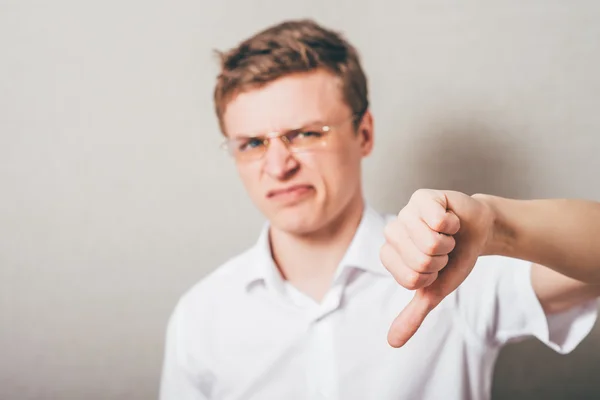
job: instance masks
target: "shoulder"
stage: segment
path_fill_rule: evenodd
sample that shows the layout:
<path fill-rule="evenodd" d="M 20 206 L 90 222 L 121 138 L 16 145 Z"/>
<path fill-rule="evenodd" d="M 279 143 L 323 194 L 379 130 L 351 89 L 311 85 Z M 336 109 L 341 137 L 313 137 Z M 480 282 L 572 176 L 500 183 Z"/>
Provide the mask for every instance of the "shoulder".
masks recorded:
<path fill-rule="evenodd" d="M 215 359 L 213 349 L 223 331 L 222 321 L 228 319 L 230 309 L 241 301 L 244 291 L 243 278 L 245 269 L 252 263 L 252 249 L 248 249 L 242 253 L 229 259 L 203 278 L 194 284 L 179 297 L 168 319 L 166 340 L 167 351 L 188 369 L 197 373 L 205 373 L 207 367 L 213 363 Z"/>
<path fill-rule="evenodd" d="M 169 341 L 176 344 L 181 351 L 185 351 L 191 354 L 202 354 L 205 363 L 210 363 L 211 346 L 217 341 L 223 329 L 229 326 L 229 318 L 240 304 L 244 304 L 245 286 L 243 279 L 245 271 L 252 261 L 253 255 L 252 249 L 248 249 L 242 253 L 231 258 L 219 266 L 180 295 L 170 313 L 167 329 Z"/>
<path fill-rule="evenodd" d="M 243 291 L 248 275 L 255 264 L 254 248 L 249 248 L 243 252 L 229 259 L 215 269 L 193 285 L 181 295 L 177 306 L 188 312 L 194 310 L 197 312 L 203 310 L 213 310 L 215 306 L 227 299 L 231 300 L 235 296 Z"/>

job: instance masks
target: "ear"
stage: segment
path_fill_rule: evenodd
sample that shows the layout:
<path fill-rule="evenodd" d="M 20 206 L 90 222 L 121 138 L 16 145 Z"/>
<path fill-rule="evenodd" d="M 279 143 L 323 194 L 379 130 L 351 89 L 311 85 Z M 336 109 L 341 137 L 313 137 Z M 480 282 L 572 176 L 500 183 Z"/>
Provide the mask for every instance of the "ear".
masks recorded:
<path fill-rule="evenodd" d="M 357 130 L 357 134 L 361 143 L 361 152 L 363 157 L 367 157 L 372 151 L 374 143 L 374 124 L 373 117 L 369 109 L 364 114 L 359 125 Z"/>

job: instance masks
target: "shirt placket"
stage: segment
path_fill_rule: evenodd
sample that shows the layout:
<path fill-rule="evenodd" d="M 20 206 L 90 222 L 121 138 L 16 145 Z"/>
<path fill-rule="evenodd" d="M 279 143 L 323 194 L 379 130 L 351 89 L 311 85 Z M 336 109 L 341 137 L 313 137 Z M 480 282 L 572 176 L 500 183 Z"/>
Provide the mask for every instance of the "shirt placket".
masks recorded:
<path fill-rule="evenodd" d="M 321 304 L 316 305 L 310 310 L 307 355 L 307 364 L 306 368 L 309 398 L 313 400 L 339 400 L 339 383 L 335 335 L 336 310 L 339 309 L 345 283 L 344 277 L 340 277 L 327 294 Z"/>

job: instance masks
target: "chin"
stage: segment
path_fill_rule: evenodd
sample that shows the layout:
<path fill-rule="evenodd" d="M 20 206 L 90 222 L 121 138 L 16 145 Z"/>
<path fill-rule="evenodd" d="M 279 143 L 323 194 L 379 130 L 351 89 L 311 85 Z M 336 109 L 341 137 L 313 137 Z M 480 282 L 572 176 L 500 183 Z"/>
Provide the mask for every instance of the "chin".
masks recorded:
<path fill-rule="evenodd" d="M 288 233 L 298 235 L 303 235 L 310 234 L 319 230 L 327 223 L 326 218 L 318 211 L 310 207 L 290 207 L 282 209 L 276 210 L 269 215 L 269 219 L 273 227 Z"/>

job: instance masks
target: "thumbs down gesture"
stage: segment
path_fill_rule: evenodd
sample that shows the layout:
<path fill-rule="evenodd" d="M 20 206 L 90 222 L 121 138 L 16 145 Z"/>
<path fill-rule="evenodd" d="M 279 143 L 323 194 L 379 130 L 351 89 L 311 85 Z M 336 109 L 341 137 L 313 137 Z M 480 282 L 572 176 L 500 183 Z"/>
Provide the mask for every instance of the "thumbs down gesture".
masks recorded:
<path fill-rule="evenodd" d="M 415 334 L 427 316 L 442 300 L 456 289 L 466 278 L 472 270 L 479 256 L 485 254 L 488 243 L 492 238 L 494 226 L 494 211 L 484 200 L 485 196 L 478 195 L 470 196 L 459 192 L 421 189 L 414 193 L 408 203 L 385 229 L 386 241 L 380 252 L 381 261 L 399 284 L 410 290 L 414 290 L 414 297 L 393 321 L 388 334 L 388 342 L 393 347 L 401 347 Z"/>

